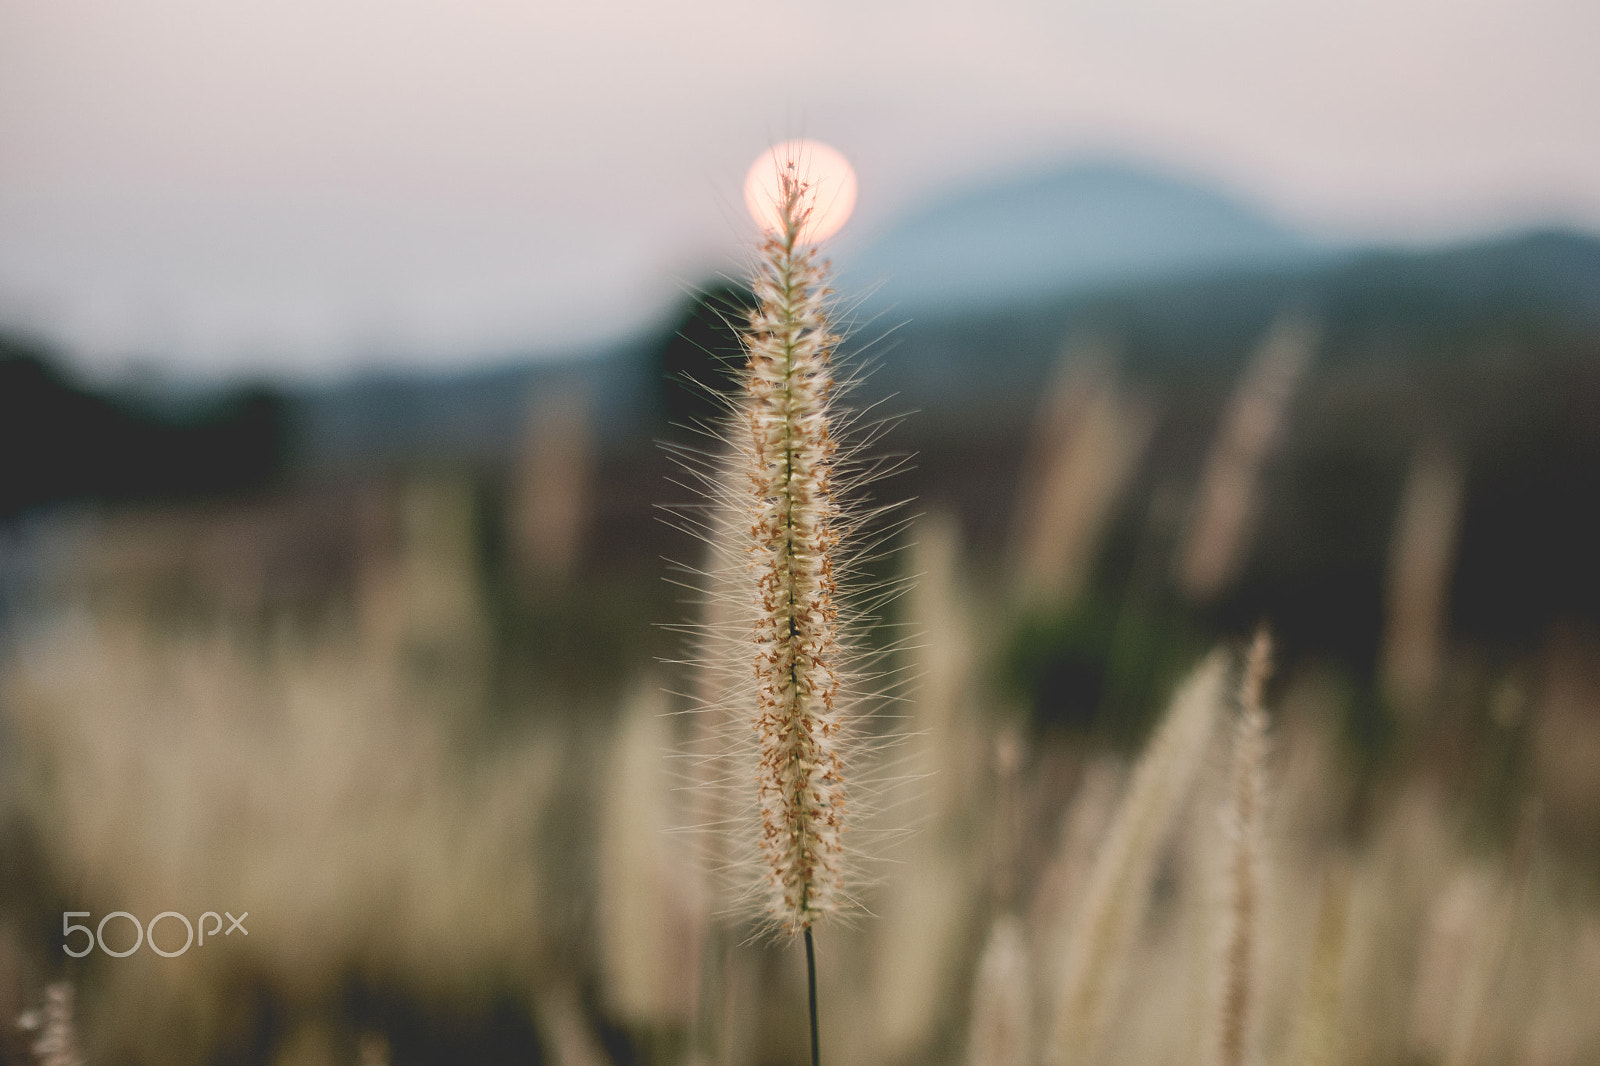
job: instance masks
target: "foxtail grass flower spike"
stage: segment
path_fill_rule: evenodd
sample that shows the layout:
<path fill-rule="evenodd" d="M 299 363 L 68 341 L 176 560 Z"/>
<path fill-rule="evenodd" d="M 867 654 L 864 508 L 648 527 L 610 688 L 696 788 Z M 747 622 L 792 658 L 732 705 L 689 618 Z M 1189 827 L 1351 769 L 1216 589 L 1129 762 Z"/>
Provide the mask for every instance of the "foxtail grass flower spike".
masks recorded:
<path fill-rule="evenodd" d="M 786 935 L 796 935 L 839 906 L 843 883 L 843 821 L 846 809 L 845 768 L 841 755 L 840 658 L 835 553 L 844 529 L 833 480 L 836 443 L 830 422 L 831 354 L 838 339 L 829 329 L 826 300 L 829 294 L 815 248 L 802 239 L 812 207 L 809 187 L 790 162 L 780 170 L 777 225 L 767 233 L 754 286 L 758 304 L 745 337 L 746 453 L 751 509 L 749 553 L 755 576 L 756 618 L 751 660 L 756 682 L 755 730 L 759 745 L 757 784 L 767 917 Z"/>

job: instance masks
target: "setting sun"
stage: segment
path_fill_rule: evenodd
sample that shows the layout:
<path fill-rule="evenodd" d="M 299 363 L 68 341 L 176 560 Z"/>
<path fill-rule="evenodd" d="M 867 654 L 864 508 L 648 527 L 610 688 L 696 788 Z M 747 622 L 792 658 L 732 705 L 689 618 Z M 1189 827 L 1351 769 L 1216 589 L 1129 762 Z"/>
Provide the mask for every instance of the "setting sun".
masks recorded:
<path fill-rule="evenodd" d="M 782 169 L 791 165 L 808 188 L 811 216 L 799 235 L 804 243 L 818 243 L 840 230 L 849 218 L 856 200 L 857 182 L 853 168 L 841 153 L 826 144 L 812 140 L 795 139 L 776 144 L 762 153 L 748 171 L 745 186 L 745 201 L 752 216 L 764 230 L 775 230 L 779 223 L 779 179 Z"/>

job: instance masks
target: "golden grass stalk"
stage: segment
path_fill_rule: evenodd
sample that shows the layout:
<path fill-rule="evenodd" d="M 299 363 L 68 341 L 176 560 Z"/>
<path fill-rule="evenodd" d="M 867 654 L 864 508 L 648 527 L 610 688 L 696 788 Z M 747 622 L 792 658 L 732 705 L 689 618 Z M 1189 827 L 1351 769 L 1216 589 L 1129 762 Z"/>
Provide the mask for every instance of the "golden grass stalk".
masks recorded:
<path fill-rule="evenodd" d="M 979 964 L 974 986 L 967 1061 L 972 1066 L 1029 1066 L 1032 1062 L 1032 1004 L 1031 969 L 1023 923 L 1015 916 L 1003 915 L 995 921 Z"/>
<path fill-rule="evenodd" d="M 1262 473 L 1282 437 L 1288 409 L 1314 353 L 1318 330 L 1309 320 L 1293 313 L 1284 315 L 1274 325 L 1239 382 L 1205 462 L 1186 533 L 1177 562 L 1177 576 L 1181 589 L 1192 599 L 1204 601 L 1216 596 L 1237 576 L 1246 559 L 1260 506 Z"/>
<path fill-rule="evenodd" d="M 534 1013 L 540 1036 L 553 1061 L 561 1066 L 606 1066 L 611 1060 L 588 1026 L 580 994 L 576 988 L 564 984 L 550 987 L 534 998 Z"/>
<path fill-rule="evenodd" d="M 528 592 L 559 588 L 572 579 L 580 560 L 585 530 L 589 523 L 596 447 L 591 398 L 583 391 L 573 390 L 542 397 L 532 406 L 509 488 L 507 523 L 507 544 L 514 574 Z"/>
<path fill-rule="evenodd" d="M 1261 862 L 1264 815 L 1264 769 L 1267 719 L 1262 704 L 1262 690 L 1270 670 L 1270 639 L 1265 629 L 1258 632 L 1249 651 L 1242 682 L 1226 821 L 1231 850 L 1228 861 L 1226 936 L 1222 964 L 1222 984 L 1217 1017 L 1218 1059 L 1220 1066 L 1244 1066 L 1253 1059 L 1252 1037 L 1259 996 L 1261 907 L 1263 890 Z"/>
<path fill-rule="evenodd" d="M 1489 867 L 1469 866 L 1459 871 L 1430 907 L 1412 999 L 1410 1039 L 1414 1052 L 1448 1066 L 1467 1066 L 1496 1059 L 1491 1050 L 1496 1023 L 1503 1020 L 1502 1007 L 1509 997 L 1506 973 L 1516 933 L 1520 896 L 1516 883 Z M 1518 1027 L 1528 1025 L 1524 1017 Z"/>
<path fill-rule="evenodd" d="M 388 1040 L 380 1034 L 369 1034 L 362 1035 L 357 1044 L 356 1066 L 391 1066 L 391 1052 Z"/>
<path fill-rule="evenodd" d="M 1096 339 L 1071 343 L 1039 410 L 1017 518 L 1015 586 L 1022 600 L 1038 603 L 1074 602 L 1090 576 L 1105 529 L 1148 443 L 1155 425 L 1154 405 L 1128 395 L 1118 381 L 1111 353 Z"/>
<path fill-rule="evenodd" d="M 607 772 L 599 776 L 596 905 L 600 971 L 610 1014 L 643 1032 L 683 1024 L 695 1015 L 697 984 L 683 979 L 683 966 L 696 964 L 703 949 L 703 923 L 692 861 L 668 834 L 677 797 L 671 790 L 661 755 L 672 745 L 667 731 L 666 698 L 654 684 L 645 684 L 627 701 L 609 752 Z"/>
<path fill-rule="evenodd" d="M 1391 542 L 1387 576 L 1386 609 L 1381 675 L 1385 695 L 1403 710 L 1415 713 L 1431 694 L 1441 675 L 1449 609 L 1449 597 L 1464 496 L 1465 474 L 1458 456 L 1437 441 L 1420 444 L 1411 460 Z"/>
<path fill-rule="evenodd" d="M 1051 945 L 1068 943 L 1070 921 L 1078 911 L 1092 862 L 1116 812 L 1117 802 L 1123 792 L 1128 768 L 1116 757 L 1102 754 L 1091 761 L 1081 771 L 1077 788 L 1061 820 L 1050 859 L 1040 872 L 1029 905 L 1029 926 L 1036 943 Z"/>
<path fill-rule="evenodd" d="M 908 1061 L 928 1054 L 929 1037 L 948 1019 L 952 989 L 965 979 L 974 930 L 969 917 L 980 907 L 985 885 L 995 877 L 1013 877 L 1014 832 L 1006 813 L 1016 806 L 1002 801 L 991 820 L 986 790 L 991 730 L 976 720 L 981 703 L 974 698 L 973 602 L 964 579 L 960 528 L 951 516 L 922 514 L 911 527 L 904 570 L 917 575 L 916 586 L 907 592 L 901 618 L 917 639 L 905 658 L 908 673 L 915 677 L 916 699 L 903 709 L 904 742 L 896 744 L 895 767 L 923 785 L 904 790 L 915 796 L 917 832 L 893 849 L 894 874 L 873 897 L 872 951 L 866 967 L 871 990 L 870 1051 L 857 1052 L 872 1061 Z M 1002 888 L 995 897 L 1006 908 L 1011 894 Z M 863 790 L 858 772 L 851 772 L 858 797 Z M 992 856 L 973 844 L 992 844 Z M 855 833 L 863 821 L 857 806 Z"/>
<path fill-rule="evenodd" d="M 1218 716 L 1227 664 L 1221 653 L 1212 653 L 1181 684 L 1167 714 L 1133 771 L 1127 790 L 1095 860 L 1078 909 L 1068 927 L 1043 1061 L 1050 1066 L 1064 1066 L 1093 1060 L 1122 983 L 1122 977 L 1146 909 L 1159 858 L 1174 823 L 1203 766 Z"/>
<path fill-rule="evenodd" d="M 1344 870 L 1333 868 L 1325 877 L 1318 917 L 1306 1000 L 1299 1017 L 1296 1061 L 1303 1066 L 1332 1066 L 1342 1060 L 1338 1026 L 1342 1004 L 1342 982 L 1346 951 L 1349 888 Z"/>

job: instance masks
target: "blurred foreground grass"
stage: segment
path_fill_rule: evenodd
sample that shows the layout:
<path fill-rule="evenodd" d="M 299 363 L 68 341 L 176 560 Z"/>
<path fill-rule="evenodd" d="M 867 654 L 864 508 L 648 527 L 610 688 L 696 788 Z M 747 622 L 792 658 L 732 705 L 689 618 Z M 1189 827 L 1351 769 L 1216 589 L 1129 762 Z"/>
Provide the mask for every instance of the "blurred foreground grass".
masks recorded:
<path fill-rule="evenodd" d="M 804 999 L 794 955 L 727 927 L 687 836 L 696 800 L 665 753 L 684 742 L 678 638 L 657 627 L 696 614 L 662 578 L 661 553 L 692 564 L 700 548 L 653 521 L 650 504 L 677 496 L 654 449 L 599 440 L 582 401 L 544 397 L 531 405 L 525 444 L 506 467 L 413 467 L 229 501 L 58 512 L 26 526 L 30 571 L 11 613 L 0 681 L 4 869 L 0 889 L 0 1016 L 18 1018 L 59 978 L 76 988 L 76 1024 L 91 1063 L 791 1063 L 804 1054 Z M 920 467 L 882 492 L 924 501 L 881 576 L 915 576 L 914 590 L 888 607 L 907 699 L 879 729 L 899 732 L 906 783 L 894 815 L 915 829 L 884 856 L 863 902 L 871 917 L 820 932 L 825 1059 L 837 1063 L 1044 1062 L 1089 877 L 1136 757 L 1176 685 L 1216 642 L 1237 642 L 1260 619 L 1283 635 L 1271 710 L 1258 1044 L 1261 1061 L 1380 1064 L 1600 1062 L 1600 671 L 1593 617 L 1550 598 L 1498 631 L 1457 602 L 1485 522 L 1478 470 L 1501 455 L 1354 404 L 1350 373 L 1318 375 L 1311 326 L 1284 318 L 1230 386 L 1186 407 L 1122 376 L 1098 340 L 1073 345 L 1025 424 L 908 426 Z M 1106 978 L 1104 1024 L 1085 1062 L 1193 1062 L 1215 1024 L 1228 752 L 1217 738 L 1143 884 L 1124 886 L 1150 903 Z M 62 954 L 61 913 L 249 911 L 249 930 L 173 957 Z M 26 1033 L 6 1032 L 5 1061 L 29 1062 Z"/>

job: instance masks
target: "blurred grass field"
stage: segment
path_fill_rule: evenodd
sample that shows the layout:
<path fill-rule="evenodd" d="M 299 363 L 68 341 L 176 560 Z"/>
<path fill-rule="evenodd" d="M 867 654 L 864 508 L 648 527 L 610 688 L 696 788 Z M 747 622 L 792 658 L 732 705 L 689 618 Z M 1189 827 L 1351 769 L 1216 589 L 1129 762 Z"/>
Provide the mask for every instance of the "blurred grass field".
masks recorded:
<path fill-rule="evenodd" d="M 1190 338 L 1222 356 L 1183 364 L 1162 354 L 1190 343 L 1178 325 L 1113 302 L 1040 339 L 935 323 L 895 340 L 862 398 L 893 392 L 917 360 L 1004 341 L 1033 361 L 1022 387 L 1001 390 L 971 361 L 972 390 L 885 400 L 889 415 L 917 406 L 880 446 L 916 457 L 874 497 L 913 500 L 875 574 L 912 587 L 884 609 L 904 699 L 876 729 L 896 735 L 906 781 L 891 807 L 911 831 L 885 855 L 858 921 L 819 932 L 826 1062 L 977 1062 L 980 1031 L 1016 1032 L 1012 1062 L 1042 1062 L 1067 937 L 1133 761 L 1180 680 L 1217 644 L 1236 651 L 1259 622 L 1274 629 L 1280 648 L 1271 685 L 1260 1061 L 1393 1065 L 1600 1062 L 1600 704 L 1600 621 L 1591 509 L 1600 445 L 1599 336 L 1550 317 L 1504 315 L 1500 333 L 1463 350 L 1449 300 L 1421 308 L 1388 302 L 1390 318 L 1280 305 Z M 76 1025 L 90 1063 L 788 1063 L 804 1056 L 804 991 L 795 948 L 758 944 L 726 920 L 685 835 L 696 802 L 666 755 L 687 740 L 681 623 L 701 608 L 667 577 L 666 557 L 693 567 L 704 548 L 658 519 L 658 505 L 684 501 L 656 439 L 692 440 L 662 367 L 728 341 L 699 308 L 669 333 L 695 345 L 666 340 L 641 359 L 630 420 L 592 382 L 529 385 L 515 437 L 497 452 L 425 447 L 320 468 L 301 455 L 255 483 L 18 507 L 7 524 L 0 736 L 0 1018 L 20 1018 L 56 980 L 76 989 Z M 1214 1018 L 1226 740 L 1217 739 L 1146 884 L 1151 905 L 1121 955 L 1095 1063 L 1192 1062 Z M 250 911 L 249 932 L 173 957 L 62 954 L 62 913 Z M 3 1061 L 30 1062 L 29 1034 L 6 1028 Z"/>

